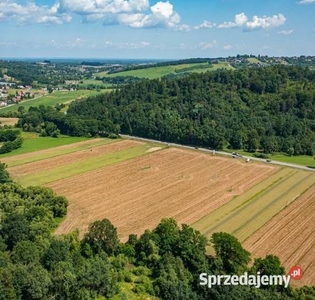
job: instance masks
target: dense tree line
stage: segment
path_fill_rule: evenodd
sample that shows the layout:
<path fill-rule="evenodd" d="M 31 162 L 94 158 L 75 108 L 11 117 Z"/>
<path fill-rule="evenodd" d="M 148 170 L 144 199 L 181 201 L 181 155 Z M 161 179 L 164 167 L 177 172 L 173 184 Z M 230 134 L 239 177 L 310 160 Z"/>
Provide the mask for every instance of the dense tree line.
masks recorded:
<path fill-rule="evenodd" d="M 82 136 L 93 137 L 97 136 L 106 137 L 117 137 L 119 130 L 119 126 L 115 125 L 108 119 L 100 120 L 96 120 L 91 117 L 88 119 L 75 116 L 69 116 L 61 112 L 60 111 L 60 107 L 52 108 L 54 107 L 46 107 L 42 105 L 38 107 L 30 107 L 27 112 L 20 112 L 14 115 L 20 117 L 17 126 L 21 128 L 25 131 L 37 132 L 41 134 L 41 136 L 47 136 L 58 137 L 60 133 L 63 134 L 73 136 Z"/>
<path fill-rule="evenodd" d="M 249 286 L 214 286 L 210 288 L 200 285 L 199 273 L 218 274 L 242 274 L 246 271 L 253 275 L 259 271 L 262 275 L 284 275 L 284 269 L 277 257 L 269 255 L 264 258 L 255 259 L 253 265 L 249 267 L 250 253 L 243 248 L 236 238 L 226 233 L 214 233 L 210 241 L 215 251 L 215 256 L 206 255 L 207 239 L 197 231 L 187 225 L 178 226 L 174 219 L 163 219 L 153 231 L 147 230 L 139 237 L 131 233 L 126 244 L 119 241 L 116 227 L 107 219 L 96 221 L 90 225 L 82 240 L 77 231 L 66 235 L 56 236 L 51 234 L 60 219 L 65 216 L 68 203 L 64 197 L 55 195 L 51 189 L 36 186 L 24 188 L 11 181 L 5 169 L 5 165 L 0 163 L 0 176 L 1 180 L 0 191 L 0 299 L 9 300 L 23 299 L 27 300 L 42 299 L 88 300 L 105 298 L 110 299 L 115 295 L 127 300 L 129 296 L 168 300 L 169 299 L 269 299 L 312 299 L 315 295 L 315 290 L 311 287 L 305 287 L 301 289 L 285 288 L 275 285 L 258 288 Z M 129 289 L 125 288 L 129 283 Z"/>
<path fill-rule="evenodd" d="M 0 129 L 0 141 L 1 145 L 0 150 L 0 154 L 11 152 L 12 150 L 17 149 L 21 147 L 23 142 L 23 138 L 19 135 L 21 134 L 20 130 L 15 129 L 1 128 Z"/>
<path fill-rule="evenodd" d="M 179 79 L 148 80 L 128 85 L 112 93 L 99 95 L 82 101 L 73 102 L 68 111 L 68 116 L 86 119 L 93 118 L 97 120 L 109 120 L 120 127 L 122 133 L 132 134 L 166 141 L 205 146 L 220 149 L 226 146 L 235 149 L 244 149 L 248 151 L 262 150 L 267 153 L 282 151 L 291 154 L 303 154 L 312 155 L 314 151 L 315 133 L 315 72 L 306 68 L 296 67 L 272 66 L 274 67 L 242 69 L 235 71 L 222 70 L 200 74 L 195 74 Z"/>

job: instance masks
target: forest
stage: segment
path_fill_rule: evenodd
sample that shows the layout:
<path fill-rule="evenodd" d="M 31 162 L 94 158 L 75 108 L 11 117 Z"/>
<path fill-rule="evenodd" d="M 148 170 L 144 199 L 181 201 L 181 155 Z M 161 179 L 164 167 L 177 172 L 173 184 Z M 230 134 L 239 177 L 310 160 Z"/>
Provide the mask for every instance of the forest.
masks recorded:
<path fill-rule="evenodd" d="M 195 74 L 179 79 L 167 79 L 147 80 L 127 85 L 111 93 L 103 94 L 83 100 L 73 102 L 68 109 L 67 117 L 112 122 L 121 133 L 128 134 L 171 142 L 221 149 L 227 147 L 233 149 L 243 149 L 247 151 L 261 151 L 267 153 L 284 152 L 290 155 L 314 155 L 315 129 L 315 72 L 298 66 L 279 66 L 239 69 L 235 71 L 221 70 L 199 74 Z"/>
<path fill-rule="evenodd" d="M 139 237 L 131 233 L 127 242 L 121 243 L 118 237 L 117 229 L 108 219 L 98 220 L 91 224 L 82 239 L 77 231 L 66 235 L 56 236 L 52 234 L 54 229 L 66 214 L 68 202 L 64 197 L 56 195 L 51 189 L 37 186 L 23 188 L 11 180 L 4 164 L 0 164 L 0 249 L 0 299 L 6 300 L 25 299 L 29 300 L 36 299 L 137 299 L 141 297 L 155 299 L 269 299 L 315 299 L 315 287 L 303 287 L 297 290 L 289 286 L 287 289 L 280 285 L 264 285 L 259 288 L 251 286 L 214 286 L 210 288 L 200 285 L 199 273 L 216 274 L 243 274 L 246 270 L 249 274 L 274 275 L 286 274 L 277 256 L 268 255 L 264 258 L 256 258 L 250 265 L 250 253 L 244 249 L 235 237 L 223 232 L 215 233 L 209 241 L 197 231 L 185 224 L 178 225 L 174 219 L 163 219 L 155 229 L 146 231 Z M 206 255 L 206 247 L 209 243 L 214 247 L 215 255 Z"/>
<path fill-rule="evenodd" d="M 66 115 L 51 107 L 32 107 L 26 112 L 15 113 L 8 116 L 20 117 L 18 125 L 26 131 L 44 132 L 45 135 L 62 134 L 77 136 L 116 136 L 120 133 L 189 145 L 201 146 L 219 150 L 225 148 L 264 153 L 274 153 L 281 152 L 290 155 L 313 155 L 315 147 L 315 71 L 296 66 L 271 66 L 273 67 L 239 69 L 235 71 L 221 70 L 199 74 L 195 73 L 180 79 L 166 78 L 133 82 L 111 92 L 72 102 Z"/>

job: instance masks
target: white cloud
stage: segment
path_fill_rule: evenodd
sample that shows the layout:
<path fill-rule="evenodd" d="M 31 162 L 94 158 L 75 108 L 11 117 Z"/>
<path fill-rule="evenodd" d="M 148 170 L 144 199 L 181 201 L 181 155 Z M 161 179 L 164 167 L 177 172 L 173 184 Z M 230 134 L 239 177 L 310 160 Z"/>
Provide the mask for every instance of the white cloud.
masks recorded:
<path fill-rule="evenodd" d="M 218 28 L 244 28 L 244 30 L 266 29 L 270 29 L 271 28 L 280 26 L 284 24 L 286 20 L 286 19 L 283 14 L 279 13 L 278 15 L 273 15 L 272 17 L 262 16 L 264 17 L 253 16 L 252 20 L 250 21 L 249 21 L 247 16 L 243 13 L 239 13 L 241 14 L 236 15 L 234 19 L 234 22 L 225 22 L 219 25 Z"/>
<path fill-rule="evenodd" d="M 215 40 L 208 42 L 201 42 L 195 45 L 189 44 L 191 45 L 189 45 L 182 43 L 179 44 L 179 48 L 183 50 L 194 50 L 198 49 L 205 50 L 213 48 L 217 46 L 217 41 Z"/>
<path fill-rule="evenodd" d="M 203 50 L 205 50 L 213 48 L 217 45 L 217 41 L 215 40 L 214 40 L 210 42 L 202 42 L 195 46 L 197 47 L 194 48 L 199 48 Z"/>
<path fill-rule="evenodd" d="M 191 31 L 191 27 L 190 26 L 186 24 L 181 24 L 183 25 L 178 25 L 177 28 L 177 30 L 187 32 Z"/>
<path fill-rule="evenodd" d="M 284 30 L 277 32 L 280 34 L 286 35 L 290 35 L 295 31 L 293 30 Z"/>
<path fill-rule="evenodd" d="M 171 27 L 176 28 L 176 26 L 180 21 L 180 17 L 173 9 L 173 5 L 167 1 L 168 2 L 158 2 L 150 8 L 152 14 L 144 14 L 140 13 L 136 14 L 119 14 L 117 17 L 118 23 L 126 25 L 133 28 L 141 28 L 164 27 Z"/>
<path fill-rule="evenodd" d="M 46 5 L 39 6 L 32 2 L 27 2 L 23 5 L 17 3 L 18 0 L 11 1 L 9 0 L 0 0 L 0 20 L 13 19 L 17 20 L 19 24 L 30 23 L 49 23 L 60 24 L 71 21 L 73 15 L 77 15 L 82 16 L 83 22 L 87 23 L 101 20 L 104 25 L 122 24 L 130 27 L 137 28 L 164 27 L 170 27 L 181 30 L 188 30 L 188 25 L 182 25 L 182 27 L 178 27 L 180 20 L 180 16 L 174 11 L 173 6 L 169 1 L 164 2 L 160 1 L 151 6 L 148 0 L 56 0 L 55 4 L 50 7 Z"/>
<path fill-rule="evenodd" d="M 44 6 L 38 6 L 34 3 L 28 2 L 24 5 L 18 4 L 18 3 L 6 0 L 2 0 L 0 3 L 0 19 L 4 20 L 9 19 L 15 19 L 19 24 L 30 23 L 43 23 L 47 24 L 51 23 L 56 24 L 61 24 L 66 22 L 70 22 L 72 18 L 69 14 L 65 13 L 58 13 L 59 4 L 55 3 L 52 7 Z"/>
<path fill-rule="evenodd" d="M 203 20 L 203 23 L 194 27 L 195 31 L 196 30 L 204 28 L 211 28 L 216 27 L 216 24 L 205 20 L 204 22 Z"/>
<path fill-rule="evenodd" d="M 150 42 L 142 41 L 139 43 L 135 43 L 123 42 L 121 43 L 109 41 L 105 41 L 104 43 L 104 47 L 107 48 L 124 49 L 138 49 L 147 48 L 151 46 Z"/>
<path fill-rule="evenodd" d="M 246 15 L 244 13 L 240 13 L 240 14 L 235 15 L 234 22 L 224 22 L 224 23 L 219 25 L 218 27 L 221 28 L 230 28 L 241 27 L 245 24 L 248 19 Z"/>
<path fill-rule="evenodd" d="M 230 45 L 227 45 L 223 46 L 224 51 L 225 50 L 229 50 L 232 49 L 232 46 Z"/>
<path fill-rule="evenodd" d="M 302 0 L 297 2 L 299 4 L 310 4 L 315 2 L 315 0 Z"/>
<path fill-rule="evenodd" d="M 58 42 L 54 39 L 50 40 L 46 45 L 56 47 L 54 48 L 60 49 L 64 49 L 81 48 L 85 46 L 86 46 L 86 41 L 78 37 L 79 38 L 73 39 L 75 40 L 70 40 L 60 43 Z M 40 47 L 40 45 L 37 45 L 37 47 Z"/>
<path fill-rule="evenodd" d="M 60 4 L 59 10 L 63 12 L 75 13 L 80 15 L 95 14 L 105 14 L 110 13 L 114 14 L 132 12 L 139 12 L 147 10 L 149 7 L 149 0 L 59 0 Z"/>
<path fill-rule="evenodd" d="M 281 13 L 277 15 L 273 15 L 272 17 L 267 17 L 265 16 L 261 18 L 256 16 L 254 16 L 251 22 L 246 22 L 246 28 L 251 29 L 249 30 L 262 28 L 263 29 L 267 29 L 280 26 L 284 24 L 286 19 L 283 14 L 282 15 Z"/>

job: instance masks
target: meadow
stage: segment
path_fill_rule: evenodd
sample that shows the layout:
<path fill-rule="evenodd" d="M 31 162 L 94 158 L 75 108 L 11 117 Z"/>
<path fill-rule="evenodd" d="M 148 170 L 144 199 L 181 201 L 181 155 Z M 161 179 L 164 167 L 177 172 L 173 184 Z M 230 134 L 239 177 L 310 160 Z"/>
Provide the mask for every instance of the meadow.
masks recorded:
<path fill-rule="evenodd" d="M 227 63 L 219 63 L 210 65 L 207 63 L 193 63 L 191 64 L 187 64 L 175 65 L 155 67 L 133 70 L 118 72 L 119 73 L 108 74 L 105 72 L 101 73 L 97 73 L 97 76 L 103 77 L 132 76 L 140 78 L 156 79 L 167 75 L 180 73 L 185 71 L 190 72 L 197 72 L 197 73 L 209 71 L 213 71 L 221 68 L 228 69 L 235 69 Z"/>

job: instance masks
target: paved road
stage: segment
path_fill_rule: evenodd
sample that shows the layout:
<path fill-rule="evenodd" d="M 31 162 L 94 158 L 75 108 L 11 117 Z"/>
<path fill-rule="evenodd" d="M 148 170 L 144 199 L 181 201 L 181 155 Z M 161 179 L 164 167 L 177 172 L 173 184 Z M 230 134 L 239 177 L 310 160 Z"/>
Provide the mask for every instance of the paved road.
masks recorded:
<path fill-rule="evenodd" d="M 124 138 L 135 139 L 149 142 L 160 143 L 164 145 L 166 145 L 187 149 L 191 149 L 195 150 L 198 149 L 198 151 L 209 153 L 213 154 L 213 150 L 212 150 L 205 148 L 198 147 L 198 148 L 191 146 L 184 145 L 175 143 L 169 143 L 151 139 L 138 137 L 134 136 L 120 134 Z M 248 159 L 252 161 L 257 161 L 262 163 L 271 164 L 282 166 L 295 168 L 310 171 L 315 172 L 315 169 L 299 165 L 281 162 L 277 161 L 273 161 L 267 162 L 267 160 L 249 156 L 235 156 L 234 160 L 235 159 L 241 159 L 246 160 Z M 215 151 L 215 155 L 220 155 L 228 157 L 233 158 L 233 154 L 221 151 Z"/>

